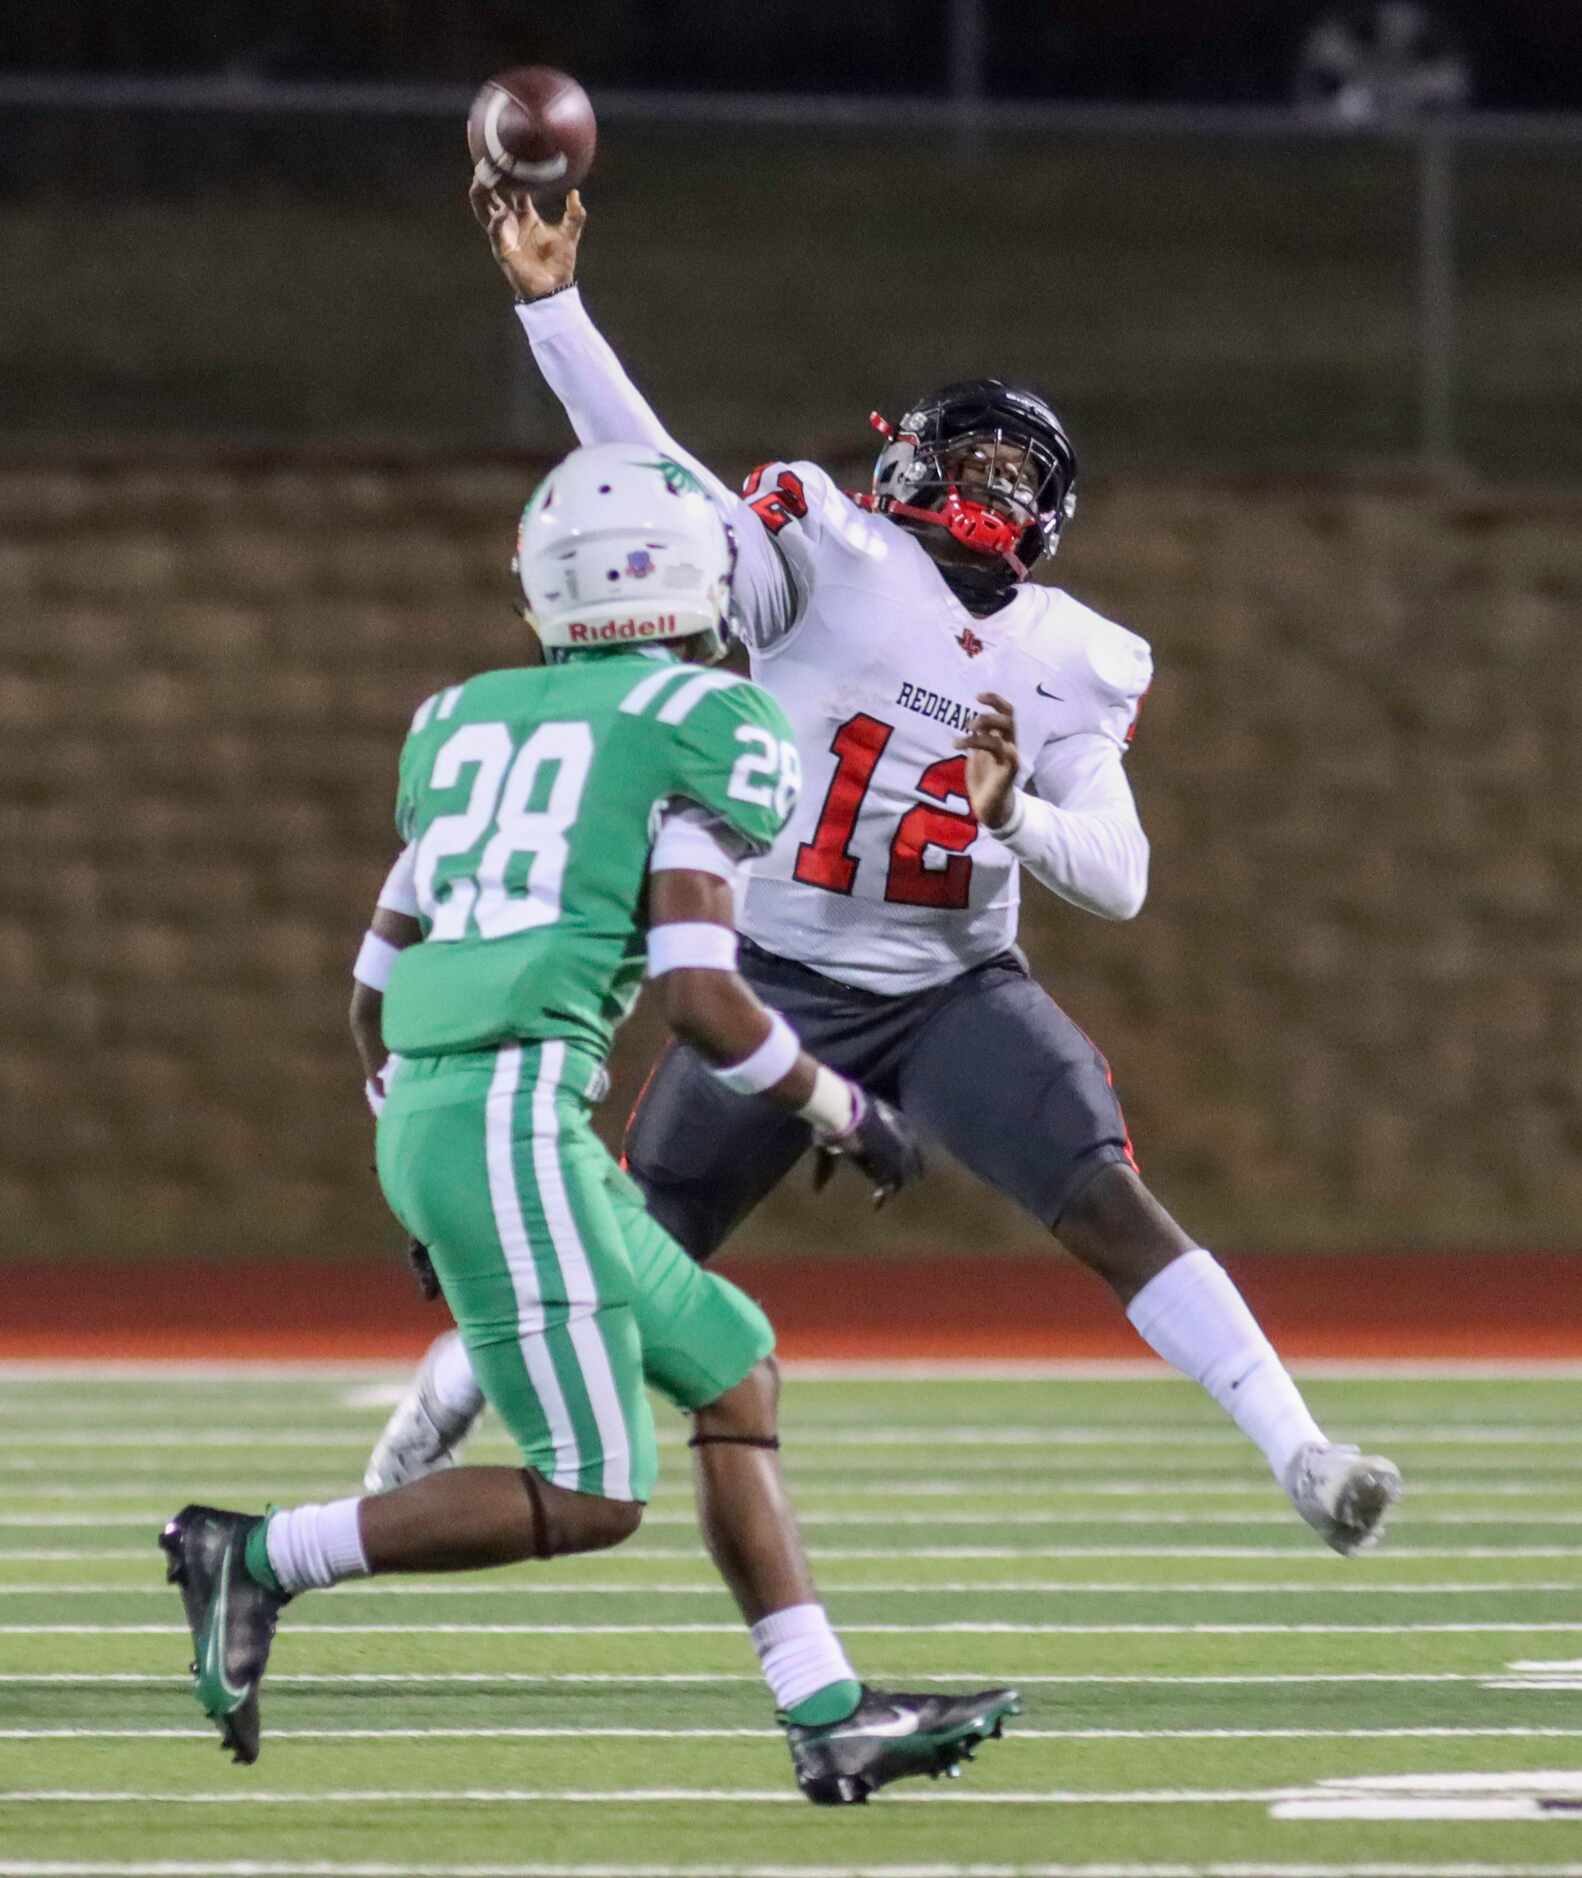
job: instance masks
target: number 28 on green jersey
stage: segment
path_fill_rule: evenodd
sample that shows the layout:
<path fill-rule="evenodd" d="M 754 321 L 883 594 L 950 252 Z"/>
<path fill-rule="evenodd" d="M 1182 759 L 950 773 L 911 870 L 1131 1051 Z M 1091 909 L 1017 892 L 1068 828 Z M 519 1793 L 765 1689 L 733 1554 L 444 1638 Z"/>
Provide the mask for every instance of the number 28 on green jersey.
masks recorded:
<path fill-rule="evenodd" d="M 753 853 L 767 852 L 795 806 L 801 771 L 789 723 L 777 702 L 751 682 L 662 655 L 603 652 L 548 667 L 489 672 L 427 700 L 415 718 L 401 757 L 397 823 L 403 838 L 415 844 L 415 876 L 424 941 L 402 953 L 386 992 L 385 1043 L 405 1055 L 437 1055 L 519 1039 L 565 1036 L 606 1052 L 642 981 L 646 864 L 660 813 L 670 802 L 696 802 L 730 826 Z"/>

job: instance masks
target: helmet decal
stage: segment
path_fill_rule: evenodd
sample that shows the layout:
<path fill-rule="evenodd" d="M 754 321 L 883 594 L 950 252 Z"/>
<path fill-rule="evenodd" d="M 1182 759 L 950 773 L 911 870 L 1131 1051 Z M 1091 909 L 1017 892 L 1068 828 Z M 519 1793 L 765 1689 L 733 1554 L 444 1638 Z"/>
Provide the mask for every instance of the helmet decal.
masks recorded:
<path fill-rule="evenodd" d="M 654 461 L 634 462 L 633 467 L 652 469 L 659 472 L 670 494 L 677 495 L 688 493 L 706 495 L 703 484 L 693 472 L 680 462 L 667 458 L 661 457 Z"/>

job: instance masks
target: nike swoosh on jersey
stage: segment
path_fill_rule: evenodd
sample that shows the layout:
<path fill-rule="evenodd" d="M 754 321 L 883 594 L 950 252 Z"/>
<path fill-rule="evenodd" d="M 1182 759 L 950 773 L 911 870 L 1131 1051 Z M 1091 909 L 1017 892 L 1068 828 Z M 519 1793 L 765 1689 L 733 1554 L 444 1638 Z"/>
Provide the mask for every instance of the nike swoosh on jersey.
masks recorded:
<path fill-rule="evenodd" d="M 1063 701 L 1063 694 L 1056 694 L 1047 690 L 1040 684 L 1035 684 L 1035 689 L 1039 695 L 1054 701 Z"/>
<path fill-rule="evenodd" d="M 825 1738 L 830 1741 L 876 1737 L 889 1738 L 901 1738 L 917 1732 L 920 1720 L 916 1714 L 895 1710 L 888 1721 L 872 1723 L 859 1727 L 838 1730 Z"/>

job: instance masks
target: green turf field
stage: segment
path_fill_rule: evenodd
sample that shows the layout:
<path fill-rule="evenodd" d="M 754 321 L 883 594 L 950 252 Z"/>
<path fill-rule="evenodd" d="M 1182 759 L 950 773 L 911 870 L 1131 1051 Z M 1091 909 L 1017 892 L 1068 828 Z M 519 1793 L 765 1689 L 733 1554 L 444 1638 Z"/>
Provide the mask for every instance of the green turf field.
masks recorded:
<path fill-rule="evenodd" d="M 1186 1384 L 1142 1379 L 790 1379 L 785 1402 L 793 1478 L 829 1605 L 862 1672 L 900 1684 L 1017 1681 L 1027 1712 L 957 1783 L 902 1785 L 860 1810 L 816 1812 L 796 1796 L 747 1645 L 697 1546 L 678 1422 L 662 1416 L 667 1471 L 641 1536 L 620 1553 L 479 1577 L 384 1582 L 308 1596 L 286 1613 L 264 1693 L 264 1754 L 254 1769 L 232 1767 L 186 1692 L 187 1637 L 154 1540 L 162 1519 L 190 1497 L 247 1507 L 352 1491 L 384 1409 L 350 1372 L 206 1377 L 153 1370 L 102 1380 L 0 1373 L 0 1874 L 405 1875 L 764 1873 L 1188 1878 L 1189 1874 L 1493 1878 L 1582 1870 L 1582 1376 L 1315 1378 L 1310 1395 L 1334 1435 L 1373 1442 L 1403 1465 L 1410 1495 L 1383 1554 L 1357 1563 L 1334 1558 L 1295 1520 L 1251 1453 Z"/>

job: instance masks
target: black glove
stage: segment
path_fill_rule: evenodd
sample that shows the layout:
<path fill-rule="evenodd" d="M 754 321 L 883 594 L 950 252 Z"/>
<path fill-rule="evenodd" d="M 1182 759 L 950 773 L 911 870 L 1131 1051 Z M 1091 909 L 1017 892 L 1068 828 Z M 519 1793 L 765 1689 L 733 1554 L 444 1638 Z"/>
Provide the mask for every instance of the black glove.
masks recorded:
<path fill-rule="evenodd" d="M 415 1278 L 421 1295 L 426 1302 L 433 1302 L 441 1297 L 441 1287 L 427 1248 L 415 1237 L 411 1237 L 406 1248 L 407 1261 Z"/>
<path fill-rule="evenodd" d="M 909 1121 L 890 1104 L 854 1086 L 857 1110 L 852 1126 L 841 1136 L 815 1136 L 814 1188 L 822 1191 L 842 1157 L 848 1159 L 875 1184 L 871 1200 L 877 1210 L 891 1194 L 920 1178 L 926 1167 L 921 1147 Z"/>

